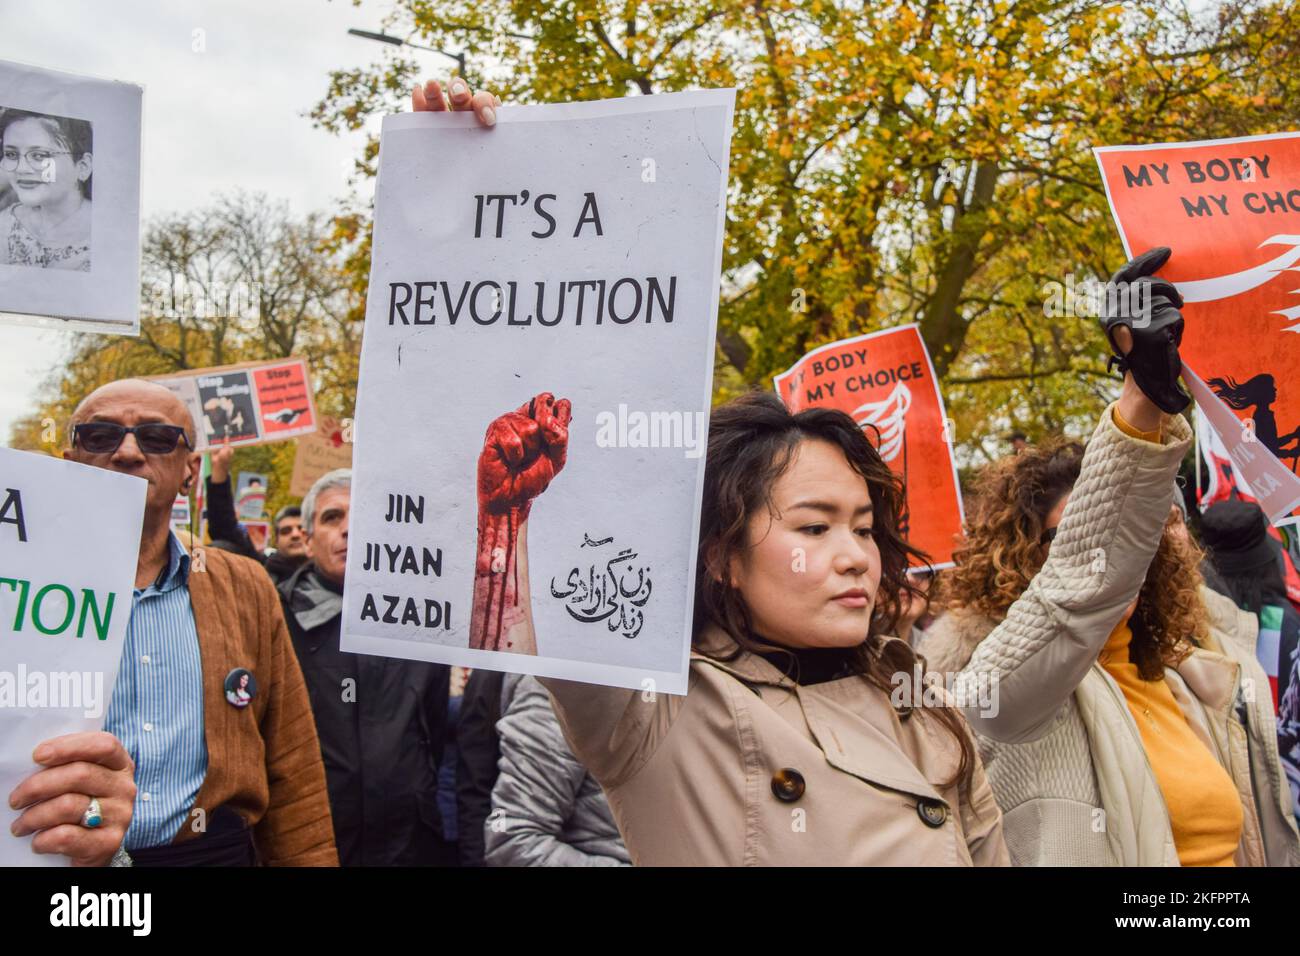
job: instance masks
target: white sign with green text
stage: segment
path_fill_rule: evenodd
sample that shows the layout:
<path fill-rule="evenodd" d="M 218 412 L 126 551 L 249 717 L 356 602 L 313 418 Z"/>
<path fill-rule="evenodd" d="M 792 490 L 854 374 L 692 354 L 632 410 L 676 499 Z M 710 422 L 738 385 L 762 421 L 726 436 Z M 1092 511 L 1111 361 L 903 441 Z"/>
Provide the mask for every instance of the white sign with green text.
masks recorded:
<path fill-rule="evenodd" d="M 114 685 L 131 610 L 147 483 L 141 479 L 38 454 L 0 448 L 0 794 L 6 797 L 19 782 L 38 769 L 31 757 L 40 742 L 64 734 L 101 729 Z M 15 839 L 7 830 L 19 813 L 6 809 L 0 841 L 0 865 L 60 865 L 67 857 L 33 854 L 30 837 Z"/>

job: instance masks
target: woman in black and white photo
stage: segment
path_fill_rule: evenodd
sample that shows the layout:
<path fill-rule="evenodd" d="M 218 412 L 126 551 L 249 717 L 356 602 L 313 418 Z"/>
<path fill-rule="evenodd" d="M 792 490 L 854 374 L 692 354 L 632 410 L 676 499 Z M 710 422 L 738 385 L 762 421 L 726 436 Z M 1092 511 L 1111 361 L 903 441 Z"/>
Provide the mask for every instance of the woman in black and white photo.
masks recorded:
<path fill-rule="evenodd" d="M 0 264 L 31 266 L 90 272 L 92 211 L 92 125 L 87 121 L 6 108 L 0 110 L 0 169 L 6 189 L 0 195 L 0 205 L 10 201 L 0 212 Z"/>

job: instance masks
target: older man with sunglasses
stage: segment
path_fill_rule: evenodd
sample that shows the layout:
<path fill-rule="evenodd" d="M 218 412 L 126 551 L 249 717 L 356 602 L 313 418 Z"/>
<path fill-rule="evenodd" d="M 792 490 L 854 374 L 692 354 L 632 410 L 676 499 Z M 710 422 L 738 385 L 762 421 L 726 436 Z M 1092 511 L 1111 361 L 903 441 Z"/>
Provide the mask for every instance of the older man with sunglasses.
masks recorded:
<path fill-rule="evenodd" d="M 200 458 L 193 450 L 194 425 L 186 408 L 167 388 L 137 379 L 108 383 L 85 398 L 73 415 L 68 459 L 146 479 L 149 483 L 131 614 L 120 668 L 104 729 L 120 740 L 135 763 L 136 797 L 124 847 L 137 865 L 337 865 L 337 857 L 317 735 L 305 688 L 274 586 L 255 562 L 210 549 L 190 555 L 170 529 L 172 501 L 197 481 Z"/>

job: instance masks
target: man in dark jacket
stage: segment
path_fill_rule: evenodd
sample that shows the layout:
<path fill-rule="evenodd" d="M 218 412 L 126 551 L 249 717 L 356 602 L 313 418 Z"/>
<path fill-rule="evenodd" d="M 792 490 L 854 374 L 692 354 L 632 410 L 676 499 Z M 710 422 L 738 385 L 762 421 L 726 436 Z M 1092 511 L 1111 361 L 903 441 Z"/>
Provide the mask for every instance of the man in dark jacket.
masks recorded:
<path fill-rule="evenodd" d="M 214 547 L 250 558 L 263 565 L 277 586 L 291 576 L 308 558 L 300 508 L 292 506 L 282 508 L 276 515 L 272 527 L 275 550 L 268 556 L 256 548 L 237 518 L 230 479 L 230 467 L 235 448 L 227 445 L 215 448 L 210 455 L 212 471 L 206 483 L 208 528 Z"/>
<path fill-rule="evenodd" d="M 492 809 L 492 792 L 498 776 L 499 742 L 496 725 L 501 716 L 501 698 L 504 674 L 475 668 L 469 676 L 464 692 L 457 731 L 457 759 L 456 788 L 458 849 L 461 866 L 485 866 L 485 844 L 484 825 Z"/>
<path fill-rule="evenodd" d="M 341 865 L 437 865 L 449 863 L 437 806 L 437 775 L 445 733 L 450 672 L 448 666 L 345 652 L 340 649 L 342 598 L 350 500 L 350 470 L 340 469 L 320 478 L 302 502 L 310 560 L 280 586 L 286 618 L 309 693 L 321 745 Z"/>
<path fill-rule="evenodd" d="M 1229 597 L 1242 609 L 1258 616 L 1260 631 L 1255 653 L 1270 679 L 1275 710 L 1279 708 L 1281 695 L 1286 689 L 1300 637 L 1300 615 L 1289 599 L 1285 582 L 1282 546 L 1269 535 L 1270 521 L 1256 502 L 1233 499 L 1212 504 L 1201 517 L 1201 536 L 1218 579 L 1206 581 L 1210 586 Z"/>

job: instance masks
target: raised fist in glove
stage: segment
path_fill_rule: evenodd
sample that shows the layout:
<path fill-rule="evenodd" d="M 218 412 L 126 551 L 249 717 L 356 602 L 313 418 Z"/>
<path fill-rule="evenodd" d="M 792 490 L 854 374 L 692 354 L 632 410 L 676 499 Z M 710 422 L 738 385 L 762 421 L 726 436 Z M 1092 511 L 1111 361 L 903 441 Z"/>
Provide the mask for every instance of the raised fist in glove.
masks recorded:
<path fill-rule="evenodd" d="M 1182 367 L 1178 352 L 1185 322 L 1179 310 L 1184 301 L 1173 284 L 1154 275 L 1169 259 L 1172 251 L 1167 247 L 1156 247 L 1131 260 L 1112 277 L 1101 322 L 1113 352 L 1110 366 L 1131 374 L 1136 385 L 1149 400 L 1165 413 L 1178 414 L 1190 403 L 1190 398 L 1177 386 Z M 1125 353 L 1121 339 L 1131 338 L 1131 346 Z M 1119 332 L 1120 328 L 1128 329 L 1128 336 Z"/>
<path fill-rule="evenodd" d="M 527 567 L 525 525 L 533 500 L 544 492 L 566 463 L 571 404 L 544 391 L 516 410 L 500 416 L 489 425 L 478 461 L 477 480 L 478 520 L 478 549 L 469 647 L 479 649 L 537 653 L 527 606 Z"/>

